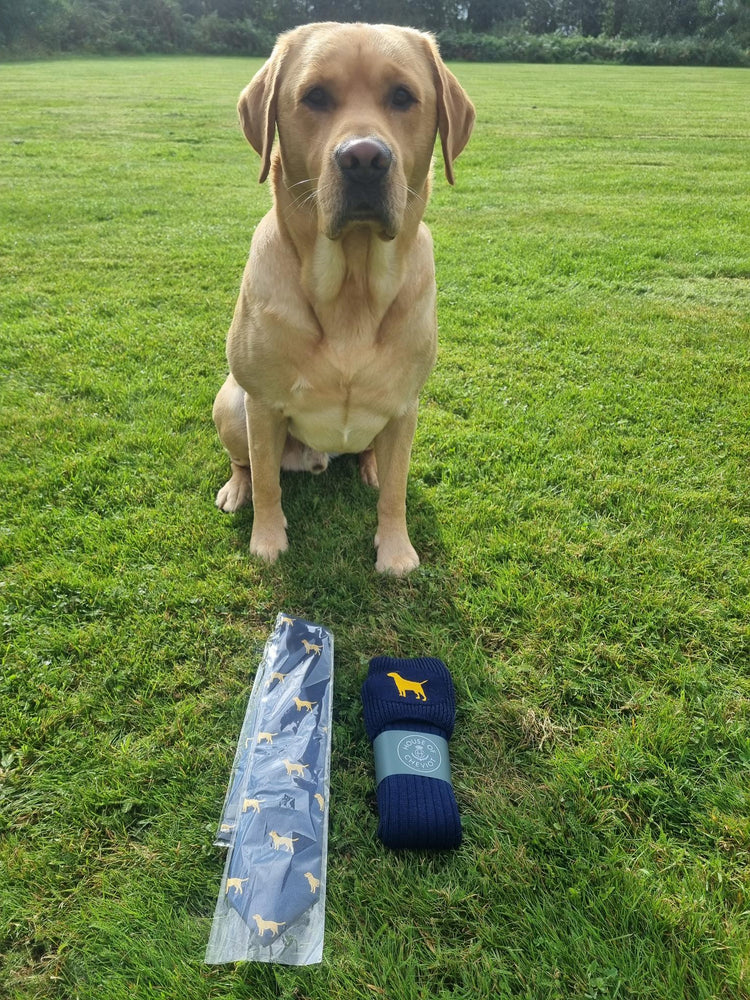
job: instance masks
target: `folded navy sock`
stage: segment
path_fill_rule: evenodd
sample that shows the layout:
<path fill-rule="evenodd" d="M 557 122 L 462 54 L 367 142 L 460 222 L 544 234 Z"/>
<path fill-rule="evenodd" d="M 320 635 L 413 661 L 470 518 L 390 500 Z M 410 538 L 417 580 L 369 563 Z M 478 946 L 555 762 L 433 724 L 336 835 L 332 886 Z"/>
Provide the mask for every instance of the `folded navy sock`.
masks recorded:
<path fill-rule="evenodd" d="M 388 657 L 376 657 L 370 661 L 368 675 L 362 687 L 362 697 L 366 730 L 375 750 L 378 810 L 379 816 L 378 836 L 387 847 L 395 848 L 444 850 L 457 847 L 461 841 L 461 822 L 450 778 L 447 742 L 452 735 L 455 722 L 455 695 L 451 675 L 443 662 L 436 658 L 399 659 Z"/>

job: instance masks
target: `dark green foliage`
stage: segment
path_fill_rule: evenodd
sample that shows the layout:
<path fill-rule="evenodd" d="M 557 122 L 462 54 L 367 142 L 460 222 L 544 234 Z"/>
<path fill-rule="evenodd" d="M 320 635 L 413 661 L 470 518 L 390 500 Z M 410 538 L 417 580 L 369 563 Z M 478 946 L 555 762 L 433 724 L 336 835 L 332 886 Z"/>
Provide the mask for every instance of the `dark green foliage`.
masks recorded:
<path fill-rule="evenodd" d="M 674 66 L 685 65 L 750 66 L 750 53 L 729 39 L 677 38 L 650 39 L 646 37 L 636 38 L 583 37 L 578 35 L 514 33 L 507 35 L 482 35 L 465 32 L 444 31 L 439 36 L 441 51 L 445 59 L 487 62 L 566 63 L 612 62 L 630 65 L 655 65 Z"/>
<path fill-rule="evenodd" d="M 635 64 L 744 66 L 750 64 L 750 4 L 742 0 L 483 0 L 462 4 L 452 0 L 416 0 L 406 7 L 398 0 L 358 0 L 345 4 L 337 0 L 278 0 L 270 5 L 258 0 L 39 0 L 31 6 L 14 0 L 0 0 L 0 57 L 13 58 L 68 53 L 95 53 L 194 52 L 216 54 L 268 55 L 278 32 L 315 20 L 357 20 L 406 24 L 437 33 L 447 57 L 481 61 L 571 62 L 606 61 Z"/>

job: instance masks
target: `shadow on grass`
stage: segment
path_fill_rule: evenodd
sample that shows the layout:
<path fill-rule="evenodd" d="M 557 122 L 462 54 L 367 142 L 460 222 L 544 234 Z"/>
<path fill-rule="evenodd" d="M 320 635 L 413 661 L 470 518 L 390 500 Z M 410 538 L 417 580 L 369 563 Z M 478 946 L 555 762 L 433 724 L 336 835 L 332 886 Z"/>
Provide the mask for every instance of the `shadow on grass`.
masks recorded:
<path fill-rule="evenodd" d="M 336 680 L 334 705 L 333 792 L 341 805 L 332 821 L 332 843 L 342 852 L 362 846 L 363 829 L 374 832 L 376 826 L 371 751 L 363 725 L 360 689 L 370 658 L 379 654 L 400 657 L 437 656 L 447 663 L 457 688 L 458 721 L 487 680 L 469 618 L 461 606 L 459 577 L 444 543 L 437 513 L 421 485 L 412 478 L 408 489 L 407 518 L 412 541 L 422 560 L 419 569 L 402 579 L 381 575 L 374 568 L 377 493 L 360 482 L 355 459 L 348 456 L 337 459 L 321 477 L 288 473 L 282 476 L 283 505 L 288 522 L 289 549 L 275 565 L 260 569 L 264 584 L 274 595 L 277 609 L 327 626 L 334 634 Z M 249 508 L 237 514 L 235 522 L 242 549 L 248 549 L 254 512 Z"/>
<path fill-rule="evenodd" d="M 371 655 L 388 654 L 396 656 L 447 655 L 456 647 L 457 637 L 467 635 L 469 625 L 458 600 L 458 580 L 442 537 L 442 530 L 436 511 L 420 484 L 411 480 L 408 491 L 407 518 L 411 539 L 421 558 L 420 568 L 402 579 L 376 573 L 374 540 L 377 518 L 377 492 L 361 484 L 353 457 L 345 456 L 335 460 L 324 475 L 282 474 L 282 500 L 288 523 L 289 550 L 273 565 L 259 569 L 264 582 L 278 597 L 279 609 L 318 622 L 334 631 L 338 665 L 348 673 L 360 671 Z M 253 519 L 251 506 L 235 515 L 235 526 L 240 546 L 248 552 Z"/>

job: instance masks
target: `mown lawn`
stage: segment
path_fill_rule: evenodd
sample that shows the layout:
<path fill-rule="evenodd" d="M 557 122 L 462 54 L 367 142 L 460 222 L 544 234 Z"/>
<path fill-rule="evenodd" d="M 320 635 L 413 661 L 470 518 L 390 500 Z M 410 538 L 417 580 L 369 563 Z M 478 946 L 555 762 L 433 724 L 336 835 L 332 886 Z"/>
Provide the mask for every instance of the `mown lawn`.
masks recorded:
<path fill-rule="evenodd" d="M 512 65 L 454 67 L 479 108 L 475 137 L 458 163 L 455 190 L 438 179 L 429 212 L 438 260 L 441 354 L 423 398 L 409 493 L 411 534 L 424 565 L 404 582 L 373 573 L 374 497 L 343 458 L 322 477 L 286 476 L 284 483 L 291 549 L 274 568 L 247 558 L 252 512 L 222 517 L 212 502 L 228 471 L 209 414 L 225 372 L 224 340 L 253 227 L 269 200 L 235 117 L 235 98 L 258 64 L 250 60 L 157 58 L 0 65 L 0 298 L 2 571 L 0 989 L 8 998 L 393 1000 L 629 998 L 731 1000 L 750 996 L 750 543 L 750 327 L 750 114 L 747 71 Z M 211 843 L 254 670 L 278 610 L 310 618 L 334 631 L 336 663 L 326 950 L 322 966 L 209 968 L 201 964 L 224 861 Z M 451 668 L 460 700 L 452 763 L 466 841 L 450 856 L 391 855 L 377 841 L 371 758 L 358 693 L 370 656 L 440 655 Z"/>

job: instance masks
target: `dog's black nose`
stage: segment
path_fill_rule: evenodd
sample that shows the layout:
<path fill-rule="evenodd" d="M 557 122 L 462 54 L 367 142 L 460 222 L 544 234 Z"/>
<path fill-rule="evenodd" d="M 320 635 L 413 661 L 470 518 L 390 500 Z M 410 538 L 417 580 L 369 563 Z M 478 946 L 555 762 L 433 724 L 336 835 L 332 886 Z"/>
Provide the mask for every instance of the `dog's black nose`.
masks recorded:
<path fill-rule="evenodd" d="M 385 144 L 378 140 L 370 138 L 349 140 L 340 144 L 335 153 L 335 158 L 343 174 L 351 181 L 358 184 L 372 184 L 381 181 L 387 173 L 392 161 L 392 154 L 390 150 Z"/>

